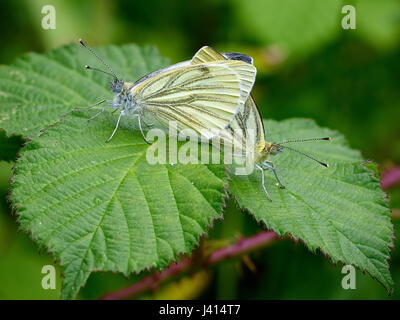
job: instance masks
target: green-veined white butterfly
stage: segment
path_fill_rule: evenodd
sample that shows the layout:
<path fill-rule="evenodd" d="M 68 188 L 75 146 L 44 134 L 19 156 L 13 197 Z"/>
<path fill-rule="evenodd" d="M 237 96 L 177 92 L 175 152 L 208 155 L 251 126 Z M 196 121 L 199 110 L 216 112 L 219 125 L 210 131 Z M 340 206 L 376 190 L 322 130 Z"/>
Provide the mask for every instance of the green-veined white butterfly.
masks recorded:
<path fill-rule="evenodd" d="M 261 173 L 261 183 L 264 191 L 269 200 L 272 200 L 265 186 L 264 177 L 264 171 L 269 169 L 272 170 L 280 188 L 285 188 L 280 179 L 274 166 L 273 162 L 269 160 L 271 156 L 278 154 L 283 148 L 294 151 L 317 162 L 328 168 L 328 164 L 324 163 L 305 153 L 287 146 L 283 146 L 283 144 L 294 142 L 300 142 L 320 140 L 330 140 L 330 137 L 306 139 L 301 139 L 285 141 L 280 143 L 266 142 L 264 127 L 261 116 L 254 100 L 250 95 L 243 108 L 235 115 L 235 119 L 221 132 L 218 138 L 222 138 L 224 142 L 232 143 L 234 150 L 241 152 L 236 156 L 250 156 L 245 152 L 249 150 L 251 154 L 251 161 L 254 161 L 254 165 Z M 238 59 L 249 64 L 253 64 L 253 59 L 246 55 L 239 53 L 220 53 L 209 47 L 204 47 L 197 52 L 193 59 L 197 63 L 202 63 L 230 59 Z M 252 139 L 248 139 L 248 135 L 253 135 Z"/>
<path fill-rule="evenodd" d="M 110 72 L 108 72 L 87 66 L 86 68 L 102 72 L 111 75 L 113 79 L 110 86 L 114 96 L 113 100 L 104 99 L 89 108 L 105 103 L 110 103 L 94 116 L 90 120 L 104 112 L 107 106 L 120 111 L 116 126 L 108 141 L 112 138 L 118 128 L 119 123 L 122 116 L 127 116 L 138 119 L 139 128 L 146 142 L 147 142 L 142 129 L 142 117 L 157 122 L 162 126 L 167 127 L 170 121 L 176 121 L 179 130 L 187 128 L 192 129 L 207 139 L 211 139 L 225 129 L 243 107 L 249 95 L 255 81 L 256 69 L 253 65 L 237 60 L 225 60 L 205 62 L 197 62 L 193 60 L 186 61 L 158 70 L 145 76 L 133 83 L 124 81 L 118 78 L 109 65 L 102 60 L 98 55 L 80 39 L 80 43 L 102 62 Z"/>

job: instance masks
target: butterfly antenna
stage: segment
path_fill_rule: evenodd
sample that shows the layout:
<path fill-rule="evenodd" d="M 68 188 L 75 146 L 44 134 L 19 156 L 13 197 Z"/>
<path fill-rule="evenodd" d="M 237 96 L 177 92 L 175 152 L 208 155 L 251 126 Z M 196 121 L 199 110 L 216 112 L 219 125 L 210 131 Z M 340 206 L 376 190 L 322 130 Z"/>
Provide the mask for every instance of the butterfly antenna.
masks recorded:
<path fill-rule="evenodd" d="M 86 69 L 96 71 L 101 72 L 105 74 L 109 75 L 113 77 L 115 77 L 114 75 L 109 72 L 96 68 L 91 67 L 87 65 L 85 65 L 85 67 Z"/>
<path fill-rule="evenodd" d="M 279 144 L 277 144 L 281 147 L 298 153 L 318 163 L 326 167 L 328 167 L 330 166 L 326 163 L 322 162 L 311 156 L 305 153 L 290 147 L 286 146 L 282 146 Z"/>
<path fill-rule="evenodd" d="M 89 50 L 89 52 L 93 54 L 103 65 L 105 65 L 110 72 L 109 74 L 111 74 L 117 81 L 118 79 L 118 78 L 112 69 L 109 64 L 108 64 L 92 49 L 88 46 L 86 44 L 82 39 L 79 39 L 80 44 L 84 47 Z M 84 66 L 88 69 L 90 69 L 100 71 L 104 73 L 106 73 L 107 72 L 98 69 L 92 68 L 88 66 Z"/>
<path fill-rule="evenodd" d="M 327 140 L 331 140 L 331 137 L 324 137 L 322 138 L 316 138 L 306 139 L 302 139 L 290 140 L 279 143 L 278 144 L 280 145 L 288 143 L 296 142 L 300 142 L 315 141 Z"/>

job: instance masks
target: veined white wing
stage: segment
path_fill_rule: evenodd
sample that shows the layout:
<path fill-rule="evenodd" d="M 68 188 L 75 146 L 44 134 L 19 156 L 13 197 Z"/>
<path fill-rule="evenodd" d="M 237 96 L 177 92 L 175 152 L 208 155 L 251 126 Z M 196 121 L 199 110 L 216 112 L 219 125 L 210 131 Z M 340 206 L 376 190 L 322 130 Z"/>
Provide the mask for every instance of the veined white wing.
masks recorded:
<path fill-rule="evenodd" d="M 222 131 L 218 137 L 222 139 L 225 144 L 228 143 L 232 144 L 234 153 L 245 156 L 247 147 L 252 152 L 259 153 L 265 148 L 265 137 L 264 128 L 261 116 L 254 100 L 250 94 L 244 106 L 235 116 L 235 119 Z M 228 59 L 244 61 L 249 64 L 253 64 L 253 59 L 249 56 L 238 53 L 220 53 L 216 51 L 211 47 L 205 46 L 198 51 L 192 59 L 192 63 L 209 63 L 213 61 L 219 61 Z M 252 138 L 248 136 L 252 134 Z"/>
<path fill-rule="evenodd" d="M 188 65 L 184 62 L 166 70 L 158 72 L 152 76 L 147 76 L 134 84 L 129 90 L 132 100 L 132 105 L 137 105 L 144 115 L 154 119 L 163 125 L 168 126 L 168 121 L 176 121 L 179 129 L 190 128 L 210 139 L 216 136 L 232 122 L 234 117 L 243 107 L 249 95 L 255 80 L 256 71 L 255 67 L 241 61 L 230 61 L 226 60 L 209 63 L 192 64 Z"/>

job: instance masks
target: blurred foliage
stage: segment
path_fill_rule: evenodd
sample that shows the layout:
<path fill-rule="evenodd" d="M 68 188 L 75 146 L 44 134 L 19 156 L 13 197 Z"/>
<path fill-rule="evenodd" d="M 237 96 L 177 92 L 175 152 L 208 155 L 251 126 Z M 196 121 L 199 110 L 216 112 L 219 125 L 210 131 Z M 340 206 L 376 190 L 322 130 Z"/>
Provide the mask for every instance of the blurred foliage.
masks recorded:
<path fill-rule="evenodd" d="M 292 56 L 296 54 L 305 54 L 313 51 L 327 42 L 337 35 L 340 29 L 340 24 L 338 24 L 338 14 L 341 2 L 336 0 L 327 0 L 323 1 L 315 0 L 307 0 L 299 1 L 295 0 L 277 1 L 266 1 L 262 0 L 246 1 L 235 0 L 237 7 L 237 14 L 246 31 L 254 37 L 254 39 L 264 44 L 272 43 L 280 47 L 284 53 Z"/>
<path fill-rule="evenodd" d="M 17 228 L 13 218 L 9 213 L 9 207 L 5 200 L 8 187 L 8 180 L 11 174 L 11 165 L 4 162 L 0 162 L 0 196 L 1 196 L 0 209 L 0 299 L 59 299 L 61 281 L 58 276 L 56 286 L 57 290 L 43 290 L 41 284 L 44 274 L 41 273 L 43 265 L 54 265 L 51 257 L 44 252 L 40 254 L 37 251 L 37 247 L 31 242 L 26 234 L 17 233 Z"/>
<path fill-rule="evenodd" d="M 339 130 L 346 135 L 352 147 L 360 149 L 368 159 L 378 162 L 383 169 L 400 163 L 400 92 L 398 87 L 400 78 L 400 0 L 301 0 L 247 0 L 164 1 L 160 0 L 135 1 L 77 0 L 0 1 L 0 18 L 1 36 L 0 63 L 9 63 L 16 57 L 29 51 L 44 52 L 83 37 L 91 46 L 132 42 L 157 46 L 162 54 L 171 58 L 172 62 L 188 59 L 203 45 L 210 45 L 221 51 L 238 51 L 252 55 L 259 70 L 254 95 L 263 117 L 278 120 L 291 117 L 307 117 L 315 119 L 318 124 Z M 342 277 L 341 266 L 335 267 L 320 253 L 312 254 L 300 243 L 295 243 L 291 240 L 283 240 L 249 255 L 250 262 L 242 259 L 228 260 L 204 274 L 189 275 L 161 286 L 160 291 L 144 295 L 142 298 L 173 297 L 282 299 L 287 298 L 336 298 L 349 299 L 372 298 L 387 299 L 387 294 L 383 288 L 367 276 L 357 273 L 357 290 L 343 290 L 340 285 Z M 26 234 L 19 234 L 6 200 L 11 164 L 0 163 L 0 298 L 58 298 L 59 291 L 44 291 L 40 286 L 42 265 L 52 264 L 52 258 L 43 252 L 39 255 Z M 217 221 L 208 239 L 234 239 L 240 234 L 251 235 L 261 228 L 237 209 L 234 202 L 229 201 L 225 222 Z M 127 280 L 120 275 L 95 273 L 80 294 L 80 298 L 96 298 L 107 291 L 128 285 L 144 275 L 133 275 Z M 341 26 L 341 9 L 344 4 L 354 4 L 357 14 L 357 30 L 343 30 Z M 56 30 L 43 30 L 41 25 L 43 5 L 53 4 L 56 9 Z M 400 250 L 394 249 L 391 268 L 395 284 L 394 298 L 400 298 Z M 400 186 L 388 192 L 393 208 L 400 208 Z M 12 160 L 21 141 L 13 137 L 9 150 L 0 150 Z M 399 221 L 395 220 L 397 238 L 399 238 Z M 195 292 L 187 290 L 192 279 Z"/>

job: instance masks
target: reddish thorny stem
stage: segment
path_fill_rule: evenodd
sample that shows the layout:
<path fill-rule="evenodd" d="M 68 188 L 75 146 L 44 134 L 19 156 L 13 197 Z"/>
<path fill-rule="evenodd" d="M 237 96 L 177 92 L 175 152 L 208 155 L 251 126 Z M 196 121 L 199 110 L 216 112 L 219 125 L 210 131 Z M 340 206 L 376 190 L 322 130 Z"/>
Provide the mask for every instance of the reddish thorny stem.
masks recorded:
<path fill-rule="evenodd" d="M 177 275 L 181 274 L 190 269 L 192 262 L 191 258 L 186 257 L 177 263 L 173 263 L 162 272 L 156 272 L 152 275 L 147 276 L 132 285 L 115 292 L 109 293 L 103 296 L 101 299 L 111 300 L 122 299 L 132 297 L 148 290 L 155 289 L 165 280 Z M 256 249 L 265 246 L 278 238 L 277 234 L 271 231 L 264 231 L 247 238 L 242 238 L 232 245 L 221 248 L 210 254 L 202 263 L 204 267 L 207 267 L 215 264 L 223 260 L 238 256 Z M 400 167 L 396 166 L 384 172 L 381 183 L 381 187 L 384 191 L 394 187 L 400 183 Z"/>
<path fill-rule="evenodd" d="M 163 271 L 161 272 L 156 272 L 152 275 L 147 276 L 132 285 L 118 291 L 104 295 L 101 299 L 112 300 L 122 299 L 134 296 L 145 291 L 157 288 L 160 283 L 176 275 L 181 274 L 189 269 L 192 264 L 192 259 L 185 257 L 180 262 L 172 264 Z M 219 262 L 219 261 L 234 257 L 251 251 L 258 248 L 265 246 L 270 243 L 278 237 L 277 234 L 271 231 L 264 231 L 247 238 L 242 238 L 232 245 L 221 248 L 210 254 L 202 263 L 205 267 L 213 265 Z"/>
<path fill-rule="evenodd" d="M 387 190 L 394 187 L 399 184 L 400 184 L 400 167 L 396 166 L 394 166 L 386 171 L 383 175 L 381 182 L 381 187 L 383 190 Z"/>

